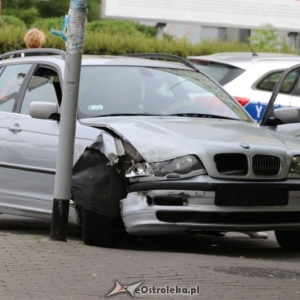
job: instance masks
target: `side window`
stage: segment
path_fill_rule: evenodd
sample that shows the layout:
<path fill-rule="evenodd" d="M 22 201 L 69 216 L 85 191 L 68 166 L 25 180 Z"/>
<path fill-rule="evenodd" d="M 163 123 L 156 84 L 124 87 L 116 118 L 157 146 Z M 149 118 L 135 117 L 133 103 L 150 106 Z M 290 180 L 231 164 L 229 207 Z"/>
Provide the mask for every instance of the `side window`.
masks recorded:
<path fill-rule="evenodd" d="M 258 89 L 272 92 L 283 71 L 279 71 L 269 74 L 261 80 L 257 86 Z M 292 93 L 295 86 L 298 81 L 299 76 L 298 72 L 293 72 L 288 75 L 283 83 L 282 87 L 280 92 L 286 94 L 290 94 Z"/>
<path fill-rule="evenodd" d="M 6 66 L 0 77 L 0 111 L 7 112 L 12 112 L 14 105 L 16 101 L 18 92 L 27 73 L 31 66 L 29 63 L 25 65 L 16 65 Z"/>
<path fill-rule="evenodd" d="M 30 81 L 25 94 L 21 109 L 21 114 L 29 114 L 29 107 L 31 102 L 36 101 L 41 102 L 45 102 L 60 103 L 62 95 L 61 88 L 58 75 L 54 70 L 46 68 L 39 68 L 35 74 L 35 75 L 31 77 Z"/>
<path fill-rule="evenodd" d="M 257 89 L 268 91 L 273 91 L 274 88 L 279 78 L 282 73 L 282 71 L 278 71 L 280 72 L 276 72 L 269 74 L 260 81 L 257 85 Z"/>
<path fill-rule="evenodd" d="M 300 96 L 300 71 L 298 71 L 297 74 L 298 74 L 297 79 L 297 84 L 296 82 L 295 87 L 292 93 L 292 96 Z"/>
<path fill-rule="evenodd" d="M 288 94 L 292 94 L 292 93 L 294 89 L 296 84 L 297 84 L 299 77 L 299 73 L 297 72 L 293 72 L 289 74 L 284 81 L 282 87 L 281 92 L 284 93 Z"/>

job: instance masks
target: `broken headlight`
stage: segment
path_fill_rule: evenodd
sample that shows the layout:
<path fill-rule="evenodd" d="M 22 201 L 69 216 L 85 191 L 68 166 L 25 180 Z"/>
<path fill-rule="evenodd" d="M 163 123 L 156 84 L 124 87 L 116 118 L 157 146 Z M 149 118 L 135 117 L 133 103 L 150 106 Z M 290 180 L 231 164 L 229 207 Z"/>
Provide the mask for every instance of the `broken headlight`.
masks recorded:
<path fill-rule="evenodd" d="M 134 163 L 127 171 L 125 176 L 128 178 L 139 177 L 151 176 L 155 176 L 155 175 L 151 167 L 148 163 L 144 162 L 140 163 Z"/>
<path fill-rule="evenodd" d="M 152 168 L 156 176 L 160 176 L 161 177 L 165 176 L 169 174 L 180 174 L 182 175 L 190 173 L 193 171 L 201 170 L 206 174 L 205 168 L 201 162 L 196 156 L 192 155 L 188 155 L 186 156 L 180 157 L 167 161 L 152 163 L 150 165 Z"/>

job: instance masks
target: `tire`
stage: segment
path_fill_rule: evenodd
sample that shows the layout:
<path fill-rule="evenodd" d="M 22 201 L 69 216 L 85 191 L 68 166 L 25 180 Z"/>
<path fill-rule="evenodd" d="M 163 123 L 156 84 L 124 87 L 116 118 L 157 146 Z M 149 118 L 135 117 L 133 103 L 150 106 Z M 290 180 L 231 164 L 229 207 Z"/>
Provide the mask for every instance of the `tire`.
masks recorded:
<path fill-rule="evenodd" d="M 98 214 L 89 210 L 83 208 L 83 223 L 82 234 L 83 242 L 87 245 L 103 247 L 109 247 L 113 246 L 116 240 L 116 231 L 117 227 L 116 223 L 116 219 L 103 215 Z"/>
<path fill-rule="evenodd" d="M 300 230 L 275 230 L 275 235 L 278 243 L 283 250 L 294 251 L 299 251 L 300 249 Z"/>

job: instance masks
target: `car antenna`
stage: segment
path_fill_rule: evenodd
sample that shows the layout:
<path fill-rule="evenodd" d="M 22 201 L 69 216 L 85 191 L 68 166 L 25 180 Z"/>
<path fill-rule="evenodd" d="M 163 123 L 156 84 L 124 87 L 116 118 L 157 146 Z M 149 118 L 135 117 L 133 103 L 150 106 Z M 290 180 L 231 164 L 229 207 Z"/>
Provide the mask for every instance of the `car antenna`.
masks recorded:
<path fill-rule="evenodd" d="M 248 41 L 245 42 L 251 51 L 252 52 L 252 56 L 258 56 L 258 55 L 253 49 Z"/>

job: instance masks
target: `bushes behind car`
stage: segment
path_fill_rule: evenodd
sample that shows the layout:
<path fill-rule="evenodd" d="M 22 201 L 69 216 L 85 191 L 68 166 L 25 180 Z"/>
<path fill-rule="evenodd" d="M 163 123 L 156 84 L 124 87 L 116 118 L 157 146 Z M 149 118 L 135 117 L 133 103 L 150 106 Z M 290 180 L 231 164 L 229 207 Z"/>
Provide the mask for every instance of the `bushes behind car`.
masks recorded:
<path fill-rule="evenodd" d="M 165 34 L 162 40 L 156 39 L 156 29 L 151 26 L 142 25 L 131 21 L 115 20 L 99 20 L 88 22 L 85 32 L 84 54 L 105 54 L 122 55 L 130 53 L 167 53 L 186 57 L 190 55 L 204 55 L 219 52 L 234 52 L 236 51 L 245 52 L 249 51 L 249 47 L 244 43 L 233 41 L 224 42 L 220 40 L 204 40 L 198 44 L 191 44 L 187 39 L 177 39 Z M 47 41 L 45 47 L 65 50 L 65 44 L 62 38 L 55 36 L 51 33 L 51 29 L 61 30 L 63 18 L 51 18 L 41 19 L 36 21 L 28 27 L 24 26 L 23 22 L 21 27 L 14 17 L 14 21 L 8 16 L 3 16 L 1 25 L 0 36 L 0 52 L 3 53 L 8 51 L 17 50 L 25 48 L 23 38 L 29 27 L 36 27 L 44 31 L 47 37 Z M 290 51 L 285 47 L 284 52 L 286 53 Z"/>

